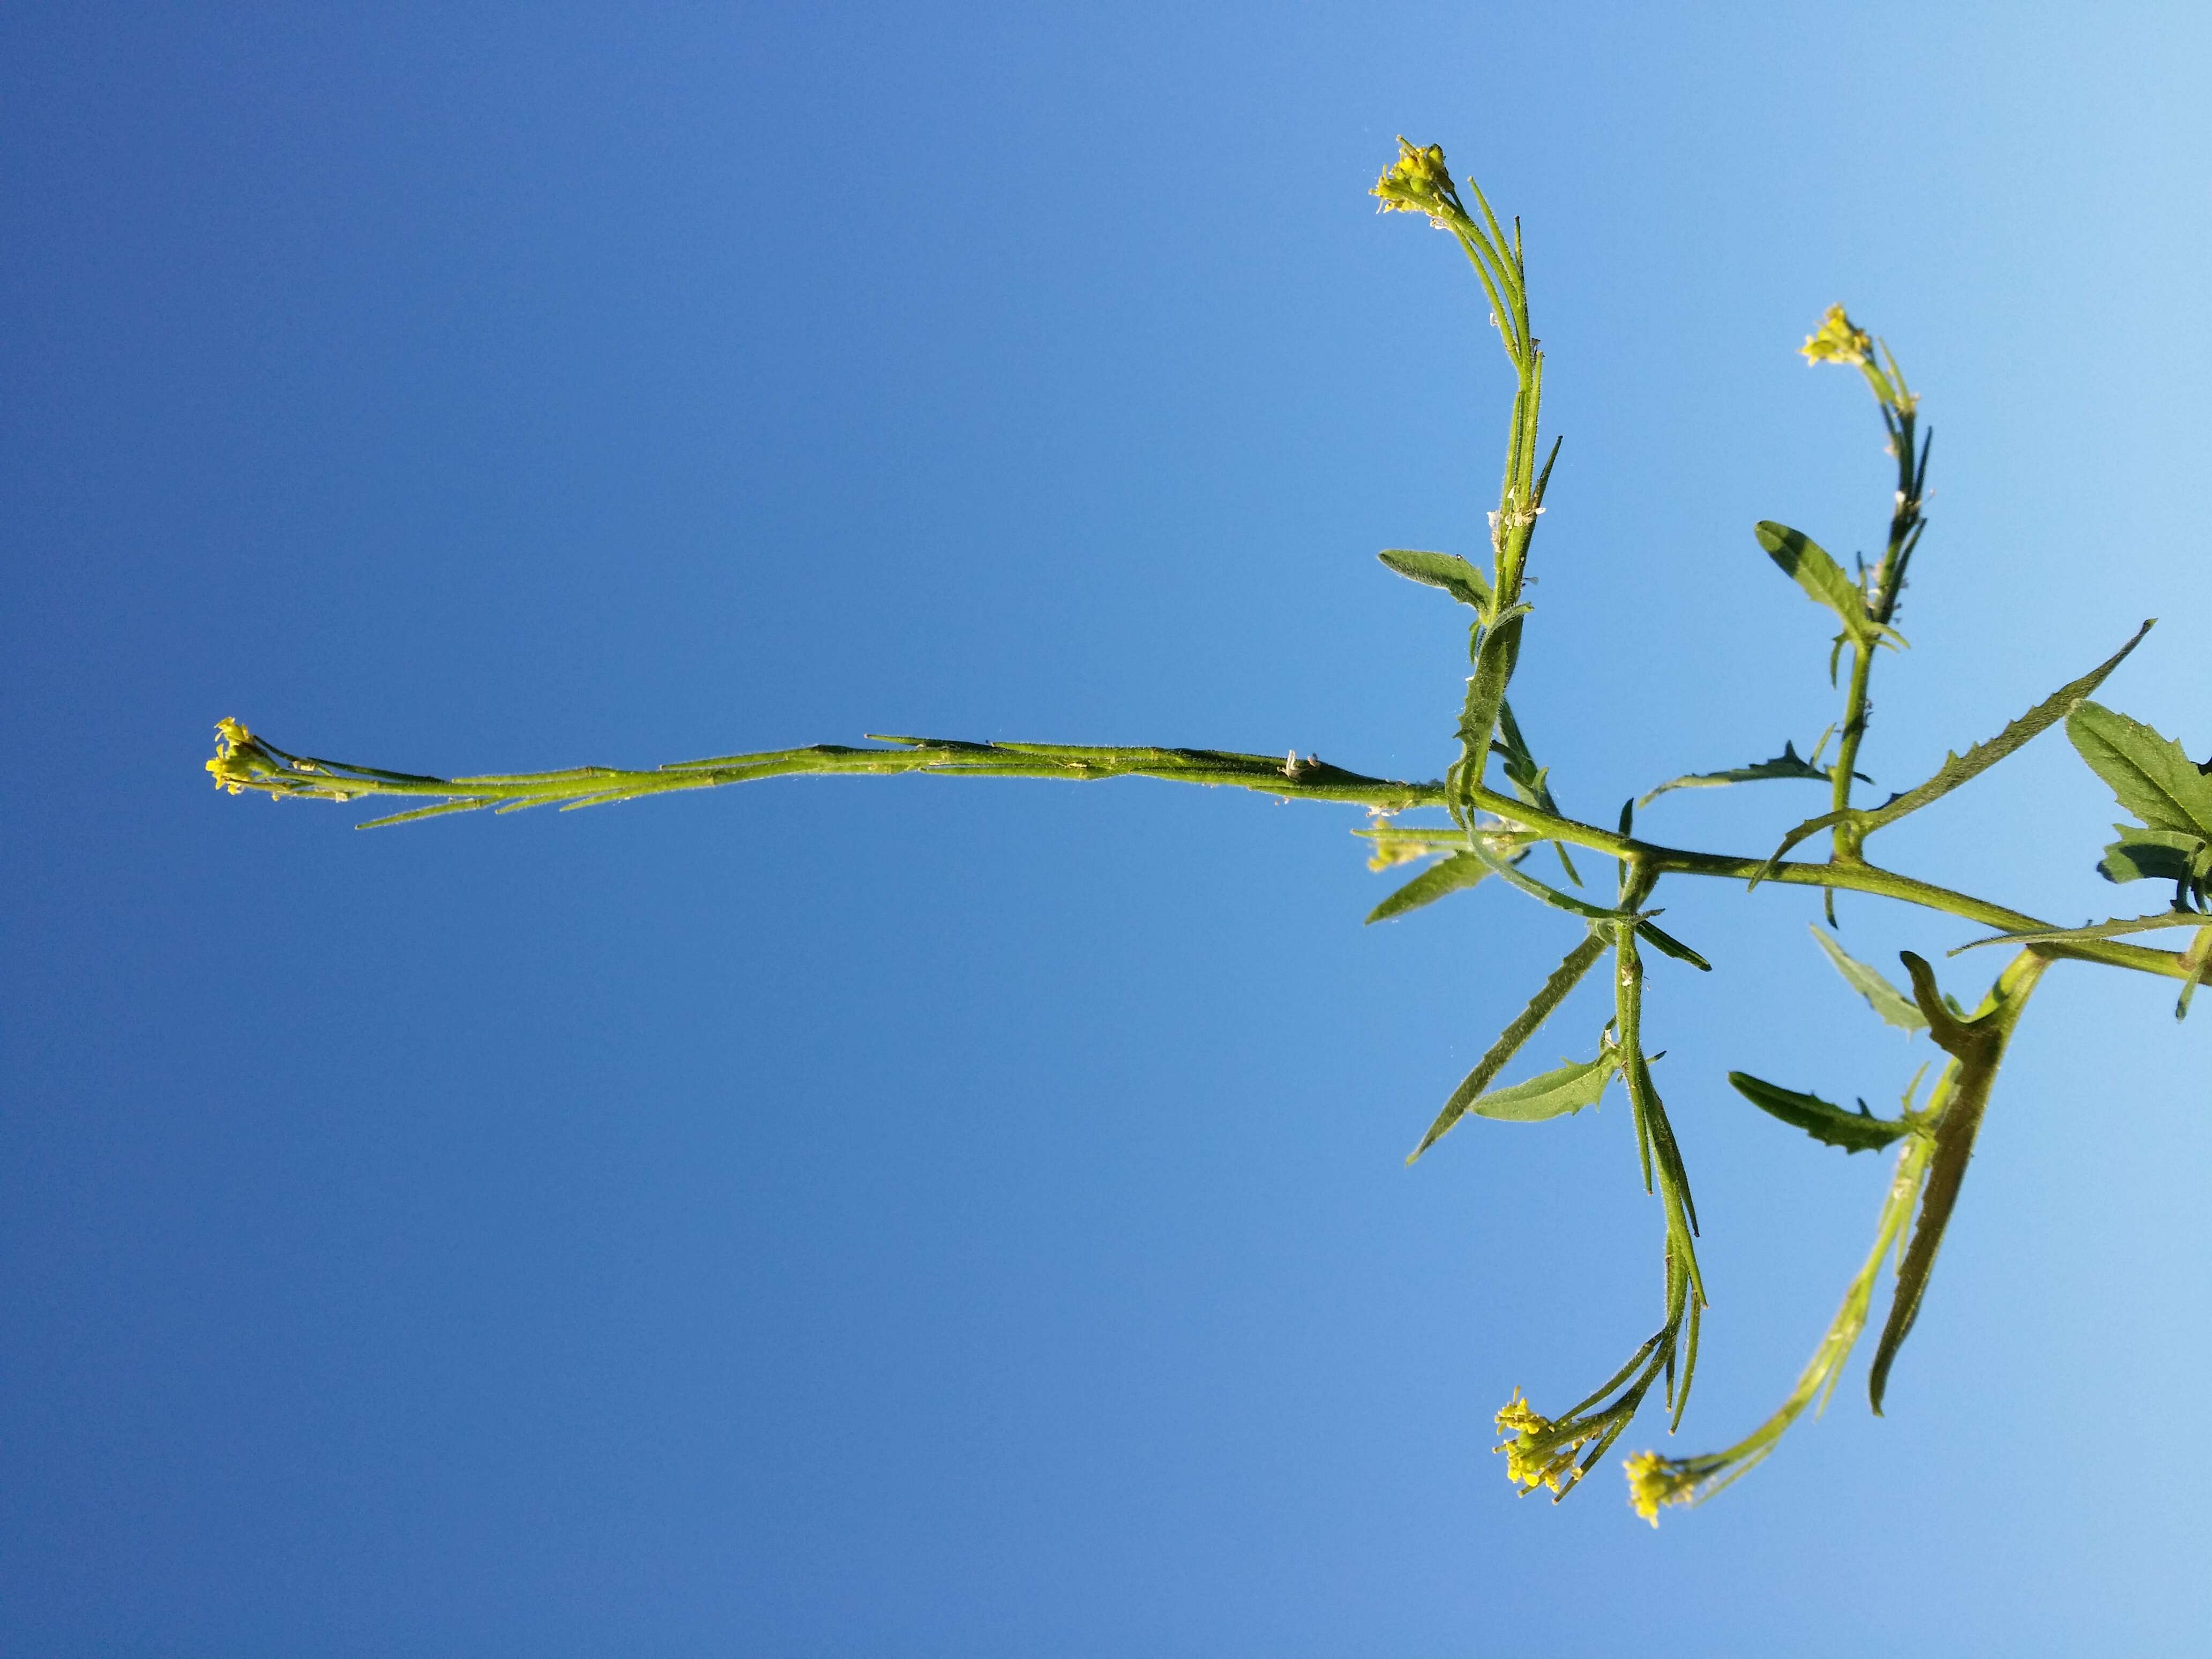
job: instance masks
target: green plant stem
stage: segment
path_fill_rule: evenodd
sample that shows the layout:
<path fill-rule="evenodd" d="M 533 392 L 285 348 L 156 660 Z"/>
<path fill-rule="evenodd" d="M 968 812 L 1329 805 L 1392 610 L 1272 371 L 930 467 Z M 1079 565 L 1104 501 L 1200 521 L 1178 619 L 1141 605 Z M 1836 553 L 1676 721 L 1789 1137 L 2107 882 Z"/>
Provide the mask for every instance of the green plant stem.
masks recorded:
<path fill-rule="evenodd" d="M 1881 1416 L 1891 1364 L 1915 1322 L 1938 1250 L 1957 1200 L 2002 1058 L 2025 1006 L 2050 962 L 2040 947 L 2023 950 L 2002 971 L 1973 1017 L 1962 1020 L 1953 1016 L 1942 1000 L 1932 970 L 1923 959 L 1909 952 L 1904 956 L 1919 1004 L 1929 1020 L 1929 1036 L 1954 1059 L 1951 1091 L 1933 1129 L 1934 1148 L 1913 1232 L 1898 1268 L 1898 1289 L 1870 1370 L 1869 1386 L 1872 1411 Z"/>
<path fill-rule="evenodd" d="M 1368 777 L 1310 757 L 1301 761 L 1227 750 L 883 738 L 904 747 L 866 749 L 834 745 L 721 757 L 641 770 L 587 766 L 554 772 L 444 778 L 381 770 L 291 753 L 251 737 L 220 757 L 215 767 L 219 787 L 341 802 L 368 796 L 424 799 L 426 805 L 360 825 L 368 828 L 453 812 L 552 805 L 563 810 L 793 775 L 881 775 L 908 773 L 1083 781 L 1129 776 L 1252 790 L 1280 797 L 1341 802 L 1387 812 L 1452 805 L 1455 792 L 1443 781 L 1413 782 Z M 1771 882 L 1863 892 L 1948 914 L 2008 933 L 2061 931 L 2037 917 L 1872 865 L 1782 861 L 1688 850 L 1637 840 L 1541 809 L 1479 784 L 1462 784 L 1457 797 L 1545 840 L 1561 841 L 1645 866 L 1651 873 Z M 2090 961 L 2177 980 L 2189 976 L 2179 954 L 2112 940 L 2039 945 L 2046 956 Z"/>
<path fill-rule="evenodd" d="M 1841 813 L 1850 808 L 1854 770 L 1868 722 L 1868 696 L 1876 641 L 1869 638 L 1854 641 L 1853 665 L 1846 696 L 1838 757 L 1832 773 L 1832 810 Z M 1832 830 L 1832 856 L 1840 862 L 1856 861 L 1860 856 L 1860 838 L 1855 825 L 1848 819 L 1837 823 Z"/>

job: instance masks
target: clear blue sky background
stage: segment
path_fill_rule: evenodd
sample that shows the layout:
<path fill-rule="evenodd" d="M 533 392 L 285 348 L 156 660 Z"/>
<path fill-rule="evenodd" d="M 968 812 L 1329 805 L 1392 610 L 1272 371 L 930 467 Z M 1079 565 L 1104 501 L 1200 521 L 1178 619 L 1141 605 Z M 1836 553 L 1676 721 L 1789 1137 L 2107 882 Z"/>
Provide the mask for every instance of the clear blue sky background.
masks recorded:
<path fill-rule="evenodd" d="M 794 782 L 622 810 L 349 833 L 354 811 L 220 798 L 198 769 L 222 714 L 297 749 L 439 772 L 664 759 L 892 732 L 1290 749 L 1400 776 L 1442 771 L 1465 664 L 1454 608 L 1374 564 L 1379 546 L 1480 547 L 1508 381 L 1472 281 L 1447 241 L 1363 195 L 1400 133 L 1437 141 L 1525 222 L 1560 459 L 1518 702 L 1569 809 L 1602 819 L 1658 778 L 1804 746 L 1832 716 L 1820 619 L 1757 552 L 1751 522 L 1784 518 L 1845 553 L 1879 538 L 1888 483 L 1863 389 L 1792 354 L 1834 299 L 1888 336 L 1928 398 L 1937 494 L 1867 764 L 1900 787 L 2164 616 L 2109 700 L 2212 749 L 2204 539 L 2212 174 L 2199 8 L 1771 4 L 1718 6 L 17 6 L 0 22 L 6 799 L 5 1101 L 0 1101 L 0 1647 L 23 1655 L 2175 1653 L 2212 1624 L 2205 1515 L 2206 1018 L 2177 1029 L 2166 985 L 2058 969 L 2020 1037 L 1926 1310 L 1877 1422 L 1857 1380 L 1748 1483 L 1652 1533 L 1611 1470 L 1560 1509 L 1511 1497 L 1488 1420 L 1515 1384 L 1555 1405 L 1597 1380 L 1656 1320 L 1658 1226 L 1619 1106 L 1539 1129 L 1471 1126 L 1412 1172 L 1400 1160 L 1447 1091 L 1573 935 L 1564 919 L 1490 890 L 1374 930 L 1352 811 L 1167 787 Z M 1850 998 L 1806 939 L 1807 894 L 1669 893 L 1716 974 L 1656 967 L 1654 1035 L 1704 1217 L 1713 1314 L 1683 1450 L 1733 1439 L 1785 1393 L 1864 1246 L 1886 1171 L 1788 1134 L 1722 1085 L 1729 1066 L 1885 1103 L 1922 1057 Z M 1892 836 L 1887 858 L 2069 921 L 2160 902 L 2094 876 L 2112 803 L 2057 738 Z M 1753 852 L 1814 805 L 1781 785 L 1659 803 L 1648 830 Z M 1864 956 L 1948 948 L 1969 933 L 1847 901 L 1846 940 Z M 1584 1048 L 1602 1015 L 1578 1004 L 1531 1055 Z"/>

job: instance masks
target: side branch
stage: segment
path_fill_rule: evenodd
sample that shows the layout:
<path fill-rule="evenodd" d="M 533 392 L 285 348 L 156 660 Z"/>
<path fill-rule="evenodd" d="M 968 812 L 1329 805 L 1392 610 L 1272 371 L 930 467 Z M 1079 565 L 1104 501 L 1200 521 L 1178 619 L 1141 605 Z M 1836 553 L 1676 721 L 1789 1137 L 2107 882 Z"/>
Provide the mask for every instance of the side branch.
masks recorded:
<path fill-rule="evenodd" d="M 1216 750 L 975 742 L 906 737 L 874 738 L 895 747 L 864 748 L 832 744 L 711 757 L 642 770 L 589 766 L 543 773 L 441 777 L 387 771 L 284 751 L 228 719 L 218 725 L 217 755 L 207 766 L 219 788 L 343 803 L 363 797 L 415 798 L 426 805 L 358 825 L 371 828 L 442 814 L 488 809 L 503 813 L 549 804 L 563 810 L 792 775 L 882 775 L 905 773 L 1085 781 L 1132 775 L 1248 788 L 1280 796 L 1345 802 L 1393 811 L 1445 803 L 1443 785 L 1372 779 L 1310 757 L 1266 756 Z"/>
<path fill-rule="evenodd" d="M 1389 812 L 1450 804 L 1452 792 L 1441 781 L 1414 782 L 1371 778 L 1319 760 L 1202 749 L 975 742 L 904 737 L 879 737 L 879 749 L 830 744 L 713 757 L 641 770 L 588 766 L 544 773 L 481 775 L 451 778 L 393 772 L 285 751 L 228 719 L 219 723 L 216 757 L 206 763 L 219 789 L 342 803 L 368 797 L 418 800 L 422 805 L 362 823 L 364 830 L 449 813 L 489 810 L 504 813 L 545 805 L 565 810 L 793 775 L 884 775 L 901 773 L 1083 781 L 1129 776 L 1251 790 L 1282 798 L 1344 802 Z M 1538 836 L 1642 864 L 1651 872 L 1855 890 L 1937 910 L 2005 932 L 2058 932 L 2039 918 L 1870 865 L 1795 862 L 1701 853 L 1639 841 L 1548 811 L 1482 786 L 1462 784 L 1459 799 Z M 2043 955 L 2098 962 L 2170 978 L 2188 977 L 2179 954 L 2108 939 L 2039 945 Z"/>

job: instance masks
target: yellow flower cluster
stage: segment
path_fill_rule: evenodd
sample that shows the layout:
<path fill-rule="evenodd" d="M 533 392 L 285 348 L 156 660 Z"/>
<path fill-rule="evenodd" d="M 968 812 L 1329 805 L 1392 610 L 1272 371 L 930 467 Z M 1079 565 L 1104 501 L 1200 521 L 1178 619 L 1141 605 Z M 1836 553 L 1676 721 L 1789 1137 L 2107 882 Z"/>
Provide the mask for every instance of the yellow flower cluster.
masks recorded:
<path fill-rule="evenodd" d="M 1874 348 L 1873 337 L 1853 324 L 1840 302 L 1829 307 L 1817 332 L 1808 337 L 1801 351 L 1809 363 L 1832 362 L 1857 366 L 1869 362 Z"/>
<path fill-rule="evenodd" d="M 216 756 L 206 763 L 206 768 L 213 775 L 216 787 L 235 796 L 246 787 L 257 787 L 268 766 L 267 758 L 250 731 L 234 720 L 226 717 L 217 722 Z"/>
<path fill-rule="evenodd" d="M 1466 217 L 1440 146 L 1419 147 L 1399 137 L 1400 159 L 1382 173 L 1370 192 L 1382 201 L 1378 211 L 1402 211 L 1425 213 L 1437 228 L 1446 228 L 1448 219 Z"/>
<path fill-rule="evenodd" d="M 1499 1435 L 1514 1437 L 1493 1450 L 1508 1455 L 1508 1479 L 1525 1492 L 1543 1486 L 1559 1495 L 1574 1474 L 1575 1455 L 1581 1445 L 1599 1431 L 1598 1425 L 1565 1431 L 1533 1409 L 1518 1389 L 1494 1417 Z"/>
<path fill-rule="evenodd" d="M 1659 1509 L 1664 1504 L 1689 1503 L 1697 1481 L 1686 1467 L 1652 1451 L 1644 1451 L 1626 1459 L 1625 1466 L 1630 1487 L 1630 1501 L 1637 1514 L 1657 1527 Z"/>

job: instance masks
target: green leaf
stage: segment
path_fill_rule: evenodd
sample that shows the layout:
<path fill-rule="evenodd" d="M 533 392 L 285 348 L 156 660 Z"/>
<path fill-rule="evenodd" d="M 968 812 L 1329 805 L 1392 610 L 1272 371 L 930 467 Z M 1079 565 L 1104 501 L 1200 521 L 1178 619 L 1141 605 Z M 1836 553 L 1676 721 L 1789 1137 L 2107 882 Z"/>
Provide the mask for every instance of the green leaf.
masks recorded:
<path fill-rule="evenodd" d="M 1936 775 L 1918 787 L 1898 795 L 1865 816 L 1862 831 L 1869 834 L 1925 805 L 1988 769 L 2061 720 L 2067 719 L 2087 705 L 2083 702 L 2130 654 L 2155 623 L 2148 619 L 2125 645 L 2094 669 L 2067 684 L 2004 727 L 1994 739 L 1971 746 L 1964 756 L 1950 753 Z"/>
<path fill-rule="evenodd" d="M 1407 1162 L 1410 1165 L 1455 1125 L 1524 1043 L 1583 979 L 1607 946 L 1599 929 L 1591 931 L 1561 962 L 1522 1011 L 1498 1036 L 1449 1098 Z"/>
<path fill-rule="evenodd" d="M 1808 820 L 1790 831 L 1751 885 L 1754 885 L 1795 847 L 1819 831 L 1840 823 L 1850 823 L 1860 840 L 1947 794 L 1989 769 L 2062 720 L 2069 720 L 2069 736 L 2073 730 L 2070 718 L 2078 709 L 2096 707 L 2083 702 L 2128 656 L 2155 623 L 2148 619 L 2129 641 L 2099 666 L 2063 687 L 2002 730 L 1994 739 L 1972 745 L 1963 756 L 1950 752 L 1936 775 L 1913 789 L 1894 795 L 1878 810 L 1848 809 Z"/>
<path fill-rule="evenodd" d="M 1668 957 L 1688 963 L 1702 971 L 1711 971 L 1711 964 L 1693 949 L 1661 929 L 1647 919 L 1638 922 L 1636 926 L 1637 935 Z"/>
<path fill-rule="evenodd" d="M 1620 1072 L 1620 1054 L 1609 1046 L 1594 1060 L 1566 1064 L 1521 1083 L 1480 1096 L 1467 1109 L 1474 1115 L 1498 1121 L 1522 1122 L 1544 1121 L 1597 1104 L 1609 1081 Z"/>
<path fill-rule="evenodd" d="M 2110 882 L 2123 883 L 2142 878 L 2188 882 L 2198 873 L 2209 845 L 2203 837 L 2185 832 L 2145 829 L 2132 825 L 2114 825 L 2122 838 L 2108 845 L 2096 869 Z"/>
<path fill-rule="evenodd" d="M 2112 789 L 2122 805 L 2153 830 L 2212 836 L 2212 780 L 2189 760 L 2179 744 L 2141 722 L 2093 702 L 2083 702 L 2068 719 L 2068 734 L 2083 759 Z"/>
<path fill-rule="evenodd" d="M 1996 1074 L 2013 1029 L 2050 959 L 2024 951 L 2006 967 L 1973 1017 L 1962 1019 L 1948 1012 L 1931 966 L 1916 953 L 1900 952 L 1920 1005 L 1930 1019 L 1930 1037 L 1953 1058 L 1932 1095 L 1924 1117 L 1933 1121 L 1933 1149 L 1916 1224 L 1898 1266 L 1895 1294 L 1868 1374 L 1869 1400 L 1877 1416 L 1882 1411 L 1891 1366 L 1915 1322 L 1949 1220 L 1954 1212 Z"/>
<path fill-rule="evenodd" d="M 1492 589 L 1487 580 L 1475 567 L 1461 556 L 1439 552 L 1392 549 L 1380 552 L 1377 558 L 1393 571 L 1413 580 L 1443 590 L 1459 601 L 1486 615 L 1492 602 Z"/>
<path fill-rule="evenodd" d="M 2179 926 L 2204 927 L 2209 920 L 2203 914 L 2191 910 L 2175 909 L 2143 917 L 2120 919 L 2081 927 L 2040 929 L 2001 933 L 1969 942 L 1946 953 L 1954 957 L 1966 951 L 1993 945 L 2021 945 L 2090 942 Z"/>
<path fill-rule="evenodd" d="M 1814 599 L 1834 613 L 1854 638 L 1871 637 L 1880 629 L 1868 611 L 1862 589 L 1824 549 L 1798 531 L 1773 521 L 1760 521 L 1753 531 L 1759 544 L 1778 565 Z"/>
<path fill-rule="evenodd" d="M 1771 759 L 1735 769 L 1680 776 L 1662 784 L 1642 796 L 1636 804 L 1644 806 L 1661 795 L 1679 789 L 1723 787 L 1745 781 L 1776 780 L 1808 781 L 1826 783 L 1832 781 L 1829 769 L 1814 764 L 1796 755 L 1793 741 L 1786 741 L 1784 754 Z M 1854 774 L 1863 781 L 1873 781 L 1863 774 Z"/>
<path fill-rule="evenodd" d="M 1880 1150 L 1909 1132 L 1911 1127 L 1903 1121 L 1876 1118 L 1862 1104 L 1855 1114 L 1815 1096 L 1784 1089 L 1741 1072 L 1729 1072 L 1728 1081 L 1749 1101 L 1773 1116 L 1824 1143 L 1843 1148 L 1847 1153 Z"/>
<path fill-rule="evenodd" d="M 1491 867 L 1467 853 L 1455 853 L 1416 875 L 1380 902 L 1365 919 L 1368 924 L 1390 920 L 1431 903 L 1455 891 L 1474 886 L 1492 873 Z"/>
<path fill-rule="evenodd" d="M 1847 954 L 1818 923 L 1808 927 L 1843 978 L 1863 996 L 1884 1022 L 1910 1032 L 1925 1028 L 1928 1021 L 1915 1000 L 1877 970 Z"/>
<path fill-rule="evenodd" d="M 1497 732 L 1492 751 L 1501 758 L 1504 773 L 1519 799 L 1553 816 L 1563 816 L 1547 784 L 1547 769 L 1539 766 L 1528 745 L 1509 701 L 1500 701 Z M 1564 842 L 1552 843 L 1569 878 L 1580 886 L 1580 878 Z"/>
<path fill-rule="evenodd" d="M 1457 729 L 1462 757 L 1448 777 L 1448 787 L 1455 779 L 1470 784 L 1480 780 L 1490 754 L 1506 690 L 1516 664 L 1523 620 L 1532 608 L 1524 603 L 1508 607 L 1480 631 Z"/>

